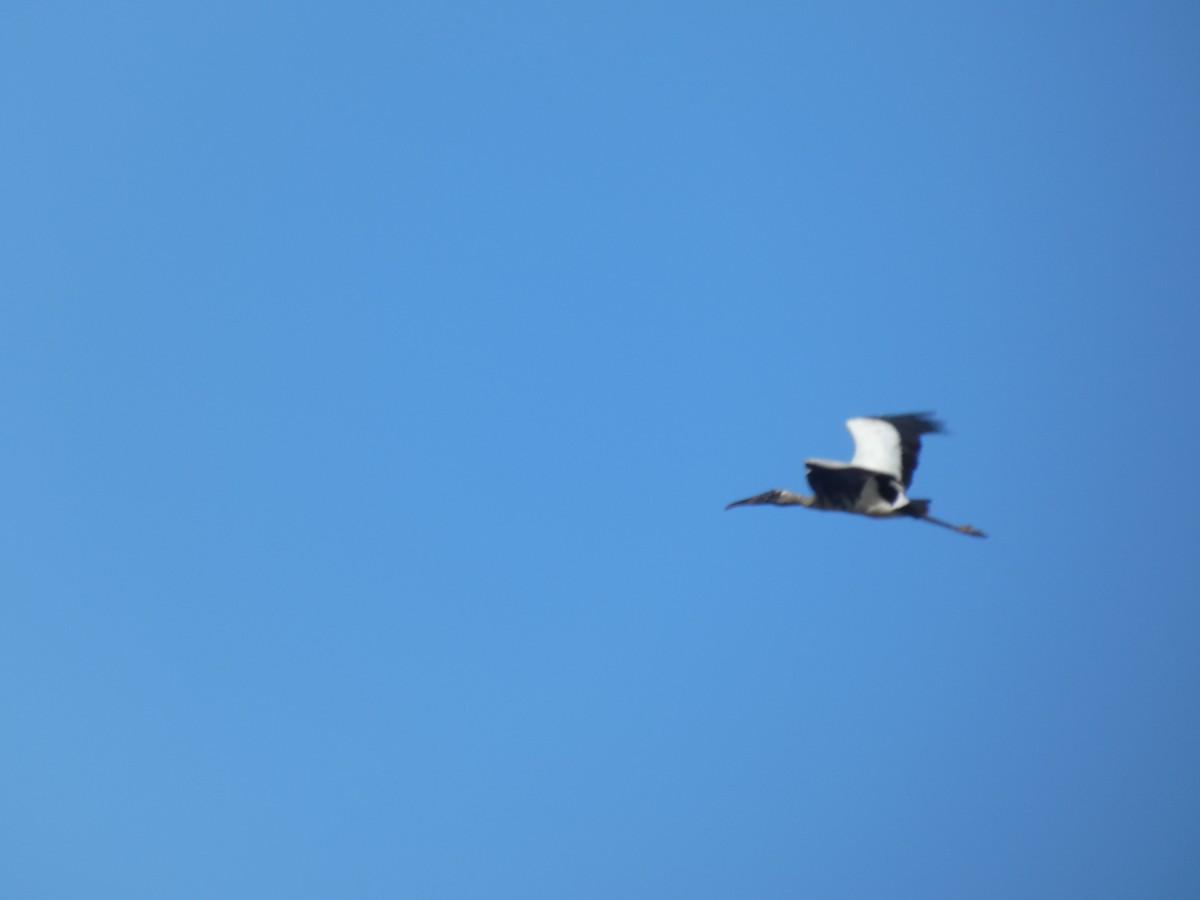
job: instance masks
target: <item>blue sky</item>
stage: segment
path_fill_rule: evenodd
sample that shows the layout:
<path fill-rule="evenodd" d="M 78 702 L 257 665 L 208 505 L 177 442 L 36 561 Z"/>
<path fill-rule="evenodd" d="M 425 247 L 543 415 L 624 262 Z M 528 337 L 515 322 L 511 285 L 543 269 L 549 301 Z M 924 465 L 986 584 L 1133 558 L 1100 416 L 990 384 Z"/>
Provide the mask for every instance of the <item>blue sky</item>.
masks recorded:
<path fill-rule="evenodd" d="M 15 3 L 0 30 L 0 239 L 1 526 L 6 550 L 0 576 L 0 895 L 25 898 L 326 897 L 390 898 L 1179 897 L 1200 893 L 1200 619 L 1193 465 L 1200 340 L 1200 11 L 1186 3 L 509 4 Z M 723 504 L 770 487 L 803 488 L 804 457 L 848 458 L 847 416 L 936 409 L 952 434 L 928 439 L 913 494 L 935 498 L 934 513 L 988 530 L 986 543 L 913 523 Z"/>

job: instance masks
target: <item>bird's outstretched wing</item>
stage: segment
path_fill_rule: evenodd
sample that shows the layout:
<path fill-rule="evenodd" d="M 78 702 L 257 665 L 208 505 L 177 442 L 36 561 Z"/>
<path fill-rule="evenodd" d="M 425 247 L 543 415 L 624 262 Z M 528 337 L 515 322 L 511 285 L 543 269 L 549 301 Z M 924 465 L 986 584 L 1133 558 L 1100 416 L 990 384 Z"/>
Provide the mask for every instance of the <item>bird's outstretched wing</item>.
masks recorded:
<path fill-rule="evenodd" d="M 911 483 L 918 461 L 922 434 L 942 432 L 943 426 L 929 413 L 911 413 L 897 415 L 851 418 L 846 424 L 855 441 L 855 452 L 850 465 L 876 472 L 886 473 L 897 479 L 907 488 Z"/>

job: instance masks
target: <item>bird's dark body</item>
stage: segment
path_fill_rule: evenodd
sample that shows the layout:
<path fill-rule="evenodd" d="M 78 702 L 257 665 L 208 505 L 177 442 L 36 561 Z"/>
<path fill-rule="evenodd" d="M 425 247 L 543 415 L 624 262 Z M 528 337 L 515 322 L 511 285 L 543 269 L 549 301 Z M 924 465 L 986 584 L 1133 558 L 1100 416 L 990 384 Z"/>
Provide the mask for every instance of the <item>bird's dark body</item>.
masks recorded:
<path fill-rule="evenodd" d="M 828 510 L 857 511 L 865 503 L 869 506 L 871 501 L 881 499 L 890 504 L 894 503 L 900 491 L 892 477 L 857 467 L 834 468 L 810 463 L 807 467 L 807 480 L 816 497 L 815 508 Z"/>
<path fill-rule="evenodd" d="M 871 515 L 873 509 L 893 506 L 903 491 L 903 486 L 889 475 L 851 466 L 836 468 L 810 463 L 807 466 L 807 480 L 814 493 L 816 500 L 813 506 L 818 509 L 860 513 Z M 909 498 L 906 505 L 891 510 L 885 515 L 904 515 L 920 517 L 927 512 L 929 501 Z"/>

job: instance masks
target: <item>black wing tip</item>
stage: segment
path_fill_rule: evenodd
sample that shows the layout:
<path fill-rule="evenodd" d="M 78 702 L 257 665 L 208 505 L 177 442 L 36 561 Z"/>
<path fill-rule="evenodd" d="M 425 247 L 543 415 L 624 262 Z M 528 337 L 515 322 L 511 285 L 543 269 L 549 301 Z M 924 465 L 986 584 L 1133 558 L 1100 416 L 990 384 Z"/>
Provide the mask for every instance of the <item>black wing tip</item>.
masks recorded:
<path fill-rule="evenodd" d="M 910 412 L 899 414 L 878 415 L 873 417 L 888 422 L 902 432 L 906 431 L 918 435 L 934 433 L 945 433 L 946 429 L 944 423 L 936 417 L 936 412 Z"/>

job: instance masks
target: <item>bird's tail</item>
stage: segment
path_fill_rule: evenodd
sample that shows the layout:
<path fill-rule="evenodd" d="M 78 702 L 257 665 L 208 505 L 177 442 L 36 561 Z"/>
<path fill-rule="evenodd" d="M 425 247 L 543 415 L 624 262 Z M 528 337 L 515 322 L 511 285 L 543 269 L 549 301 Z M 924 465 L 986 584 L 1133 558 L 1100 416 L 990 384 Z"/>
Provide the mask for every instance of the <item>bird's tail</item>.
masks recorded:
<path fill-rule="evenodd" d="M 914 499 L 910 498 L 905 506 L 899 512 L 917 518 L 925 518 L 928 514 L 931 501 L 927 499 Z"/>

